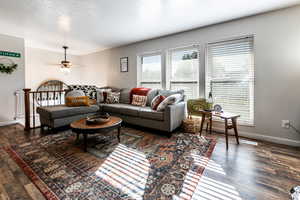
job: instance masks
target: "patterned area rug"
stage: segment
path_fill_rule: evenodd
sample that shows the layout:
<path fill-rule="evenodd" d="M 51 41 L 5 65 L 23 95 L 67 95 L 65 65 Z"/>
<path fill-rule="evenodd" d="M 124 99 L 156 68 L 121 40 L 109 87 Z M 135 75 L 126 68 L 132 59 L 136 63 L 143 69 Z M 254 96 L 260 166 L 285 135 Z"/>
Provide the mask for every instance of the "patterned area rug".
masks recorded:
<path fill-rule="evenodd" d="M 176 133 L 170 138 L 162 137 L 155 135 L 143 133 L 129 129 L 122 130 L 121 143 L 118 143 L 115 133 L 105 135 L 101 134 L 90 136 L 88 143 L 88 153 L 82 151 L 82 140 L 76 141 L 74 134 L 68 131 L 54 135 L 50 135 L 36 139 L 26 143 L 5 147 L 6 152 L 11 156 L 43 194 L 48 199 L 60 199 L 67 200 L 71 199 L 90 200 L 102 199 L 106 200 L 131 199 L 191 199 L 194 191 L 206 166 L 202 160 L 207 160 L 210 156 L 214 148 L 216 142 L 214 139 L 201 137 L 184 133 Z"/>

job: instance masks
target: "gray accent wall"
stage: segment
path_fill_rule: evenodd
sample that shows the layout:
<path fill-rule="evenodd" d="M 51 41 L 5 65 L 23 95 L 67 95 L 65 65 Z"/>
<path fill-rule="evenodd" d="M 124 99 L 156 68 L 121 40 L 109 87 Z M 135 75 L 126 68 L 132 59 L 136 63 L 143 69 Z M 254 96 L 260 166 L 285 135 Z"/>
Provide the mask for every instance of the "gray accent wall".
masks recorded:
<path fill-rule="evenodd" d="M 8 57 L 0 56 L 0 58 L 8 58 L 12 60 L 18 64 L 17 70 L 12 73 L 13 74 L 8 74 L 0 73 L 0 93 L 1 97 L 0 100 L 0 126 L 14 121 L 15 113 L 16 102 L 15 91 L 23 89 L 25 86 L 25 77 L 24 56 L 25 58 L 24 51 L 24 39 L 5 35 L 0 34 L 0 50 L 5 51 L 21 53 L 21 57 L 19 58 Z"/>
<path fill-rule="evenodd" d="M 204 55 L 205 45 L 209 42 L 224 40 L 247 35 L 254 35 L 255 61 L 255 126 L 251 127 L 239 127 L 241 135 L 286 144 L 296 145 L 300 146 L 300 135 L 291 129 L 285 129 L 281 128 L 281 120 L 286 119 L 290 120 L 295 127 L 300 129 L 300 21 L 300 6 L 293 7 L 237 20 L 193 30 L 168 36 L 103 51 L 96 54 L 102 59 L 98 64 L 99 68 L 106 69 L 107 79 L 108 85 L 120 87 L 135 87 L 137 83 L 137 56 L 143 53 L 157 51 L 164 51 L 173 48 L 190 45 L 200 45 L 201 63 L 201 93 L 204 94 L 204 71 L 205 57 Z M 129 56 L 129 73 L 120 73 L 120 58 Z"/>

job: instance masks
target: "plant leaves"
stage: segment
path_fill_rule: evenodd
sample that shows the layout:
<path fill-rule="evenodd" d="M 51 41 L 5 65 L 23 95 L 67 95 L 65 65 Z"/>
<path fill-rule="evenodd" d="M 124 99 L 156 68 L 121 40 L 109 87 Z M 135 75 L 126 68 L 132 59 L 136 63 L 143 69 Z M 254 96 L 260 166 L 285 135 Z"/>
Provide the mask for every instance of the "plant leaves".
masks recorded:
<path fill-rule="evenodd" d="M 7 65 L 0 63 L 0 73 L 3 73 L 10 74 L 17 69 L 18 65 L 14 63 L 12 64 Z"/>

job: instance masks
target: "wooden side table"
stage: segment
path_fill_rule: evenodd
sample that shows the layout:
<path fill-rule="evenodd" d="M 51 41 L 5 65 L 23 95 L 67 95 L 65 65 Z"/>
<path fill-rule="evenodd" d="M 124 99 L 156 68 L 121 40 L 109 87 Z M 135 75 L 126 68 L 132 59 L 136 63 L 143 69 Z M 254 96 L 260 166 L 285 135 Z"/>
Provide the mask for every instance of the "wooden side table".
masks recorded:
<path fill-rule="evenodd" d="M 224 119 L 225 124 L 225 128 L 226 146 L 227 151 L 228 149 L 228 130 L 233 129 L 235 134 L 237 144 L 239 144 L 239 139 L 237 127 L 237 118 L 241 116 L 236 114 L 224 112 L 220 113 L 217 113 L 213 111 L 212 112 L 208 111 L 200 110 L 199 112 L 202 116 L 200 130 L 200 135 L 201 135 L 204 123 L 206 118 L 208 118 L 209 122 L 209 130 L 211 134 L 212 128 L 212 117 L 218 117 L 222 119 Z M 228 122 L 230 120 L 232 121 L 231 125 L 230 126 Z"/>

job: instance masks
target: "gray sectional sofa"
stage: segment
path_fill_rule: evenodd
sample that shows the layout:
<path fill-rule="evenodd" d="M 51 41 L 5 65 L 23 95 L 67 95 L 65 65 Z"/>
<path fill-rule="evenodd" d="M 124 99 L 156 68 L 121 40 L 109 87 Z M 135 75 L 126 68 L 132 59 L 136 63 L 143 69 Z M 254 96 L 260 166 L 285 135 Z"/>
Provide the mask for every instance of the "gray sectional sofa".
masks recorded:
<path fill-rule="evenodd" d="M 152 110 L 150 106 L 152 99 L 161 92 L 165 92 L 167 91 L 154 90 L 150 91 L 147 96 L 147 102 L 146 107 L 141 107 L 135 106 L 130 104 L 129 90 L 125 89 L 121 91 L 120 102 L 119 104 L 100 104 L 101 111 L 110 113 L 110 114 L 121 117 L 123 121 L 127 123 L 149 128 L 157 129 L 162 131 L 171 132 L 180 126 L 182 122 L 185 117 L 185 110 L 186 106 L 184 100 L 174 105 L 169 105 L 165 110 L 161 112 Z"/>
<path fill-rule="evenodd" d="M 37 110 L 40 116 L 41 126 L 47 126 L 51 128 L 56 128 L 68 125 L 72 122 L 98 112 L 106 112 L 112 115 L 121 117 L 124 122 L 135 125 L 159 130 L 171 133 L 180 126 L 185 116 L 186 110 L 185 112 L 186 106 L 183 100 L 176 104 L 167 106 L 165 110 L 161 112 L 152 110 L 150 106 L 151 102 L 154 97 L 160 93 L 166 95 L 167 95 L 169 91 L 153 90 L 150 91 L 147 96 L 147 103 L 146 107 L 141 107 L 135 106 L 130 104 L 130 89 L 121 89 L 120 103 L 114 104 L 109 104 L 99 103 L 96 105 L 77 107 L 68 107 L 64 105 L 55 106 L 39 107 Z"/>

